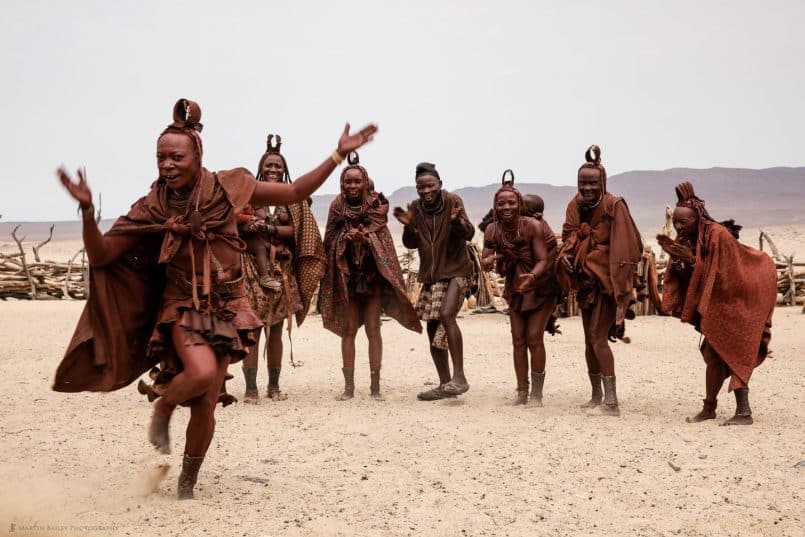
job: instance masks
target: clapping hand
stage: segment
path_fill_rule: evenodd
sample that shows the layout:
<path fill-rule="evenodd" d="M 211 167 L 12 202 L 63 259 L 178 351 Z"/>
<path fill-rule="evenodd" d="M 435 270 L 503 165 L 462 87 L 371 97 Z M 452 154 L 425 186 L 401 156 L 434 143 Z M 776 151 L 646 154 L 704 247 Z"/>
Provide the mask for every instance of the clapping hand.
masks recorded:
<path fill-rule="evenodd" d="M 92 204 L 92 193 L 86 181 L 86 171 L 83 167 L 77 170 L 78 181 L 74 181 L 70 176 L 64 167 L 60 167 L 56 172 L 57 176 L 64 187 L 73 198 L 77 201 L 82 209 L 88 209 Z"/>
<path fill-rule="evenodd" d="M 693 252 L 690 246 L 683 242 L 675 241 L 664 235 L 657 235 L 657 240 L 660 246 L 672 259 L 689 263 L 693 263 L 695 259 Z"/>
<path fill-rule="evenodd" d="M 409 205 L 406 209 L 404 209 L 398 206 L 393 209 L 393 214 L 398 221 L 405 226 L 409 226 L 413 223 L 414 217 L 413 211 Z"/>

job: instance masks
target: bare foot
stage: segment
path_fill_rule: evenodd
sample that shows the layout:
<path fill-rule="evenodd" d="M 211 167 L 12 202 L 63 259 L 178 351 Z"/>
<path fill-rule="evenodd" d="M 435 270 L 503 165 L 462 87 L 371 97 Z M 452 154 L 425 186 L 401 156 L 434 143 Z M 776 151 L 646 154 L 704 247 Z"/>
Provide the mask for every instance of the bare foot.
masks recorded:
<path fill-rule="evenodd" d="M 720 425 L 724 426 L 741 425 L 749 425 L 753 424 L 753 420 L 752 415 L 740 415 L 736 414 L 731 418 L 720 424 Z"/>
<path fill-rule="evenodd" d="M 385 399 L 381 393 L 379 392 L 375 393 L 373 393 L 369 396 L 374 400 L 380 402 L 385 401 Z"/>
<path fill-rule="evenodd" d="M 267 397 L 273 401 L 283 401 L 287 400 L 288 396 L 283 392 L 277 388 L 278 389 L 269 389 L 267 392 Z"/>
<path fill-rule="evenodd" d="M 244 404 L 251 404 L 255 405 L 259 404 L 260 399 L 259 394 L 257 390 L 246 390 L 244 394 L 243 400 Z"/>
<path fill-rule="evenodd" d="M 685 418 L 687 423 L 696 423 L 716 418 L 716 414 L 715 410 L 704 409 L 694 416 Z"/>
<path fill-rule="evenodd" d="M 619 417 L 620 413 L 619 406 L 617 405 L 601 405 L 601 414 L 607 416 Z"/>
<path fill-rule="evenodd" d="M 593 408 L 597 407 L 597 406 L 601 405 L 602 398 L 598 397 L 600 398 L 591 398 L 589 401 L 585 403 L 580 405 L 580 408 L 586 409 Z"/>
<path fill-rule="evenodd" d="M 149 427 L 148 434 L 148 438 L 150 442 L 156 449 L 159 453 L 168 454 L 171 452 L 169 434 L 169 425 L 171 416 L 171 412 L 161 408 L 161 398 L 154 406 L 154 412 Z"/>
<path fill-rule="evenodd" d="M 528 400 L 528 391 L 517 391 L 515 397 L 508 403 L 513 406 L 525 405 Z"/>
<path fill-rule="evenodd" d="M 531 397 L 526 405 L 528 408 L 532 408 L 543 407 L 543 405 L 542 400 L 535 397 Z"/>
<path fill-rule="evenodd" d="M 338 401 L 346 401 L 351 399 L 354 398 L 354 392 L 345 390 L 341 395 L 336 397 L 337 402 Z"/>

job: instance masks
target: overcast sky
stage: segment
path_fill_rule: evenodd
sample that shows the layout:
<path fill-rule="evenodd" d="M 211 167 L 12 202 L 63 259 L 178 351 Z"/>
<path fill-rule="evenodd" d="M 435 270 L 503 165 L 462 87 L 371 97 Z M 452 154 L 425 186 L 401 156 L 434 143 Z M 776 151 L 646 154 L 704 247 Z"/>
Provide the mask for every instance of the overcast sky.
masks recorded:
<path fill-rule="evenodd" d="M 93 193 L 102 192 L 105 218 L 124 212 L 156 179 L 155 140 L 170 120 L 173 103 L 182 96 L 198 101 L 203 109 L 205 164 L 210 170 L 244 166 L 254 171 L 268 133 L 280 133 L 293 177 L 320 163 L 333 150 L 345 120 L 356 126 L 372 121 L 381 127 L 376 139 L 360 156 L 379 188 L 389 193 L 413 181 L 414 164 L 425 159 L 436 163 L 448 189 L 496 182 L 504 168 L 513 168 L 518 179 L 571 185 L 588 144 L 599 143 L 610 174 L 628 170 L 723 166 L 756 168 L 803 165 L 802 130 L 805 125 L 805 1 L 596 1 L 582 2 L 446 1 L 398 2 L 362 1 L 68 2 L 29 0 L 3 3 L 0 27 L 2 220 L 54 220 L 75 218 L 75 205 L 57 184 L 53 172 L 58 165 L 86 165 Z M 338 184 L 335 174 L 320 192 L 334 193 Z"/>

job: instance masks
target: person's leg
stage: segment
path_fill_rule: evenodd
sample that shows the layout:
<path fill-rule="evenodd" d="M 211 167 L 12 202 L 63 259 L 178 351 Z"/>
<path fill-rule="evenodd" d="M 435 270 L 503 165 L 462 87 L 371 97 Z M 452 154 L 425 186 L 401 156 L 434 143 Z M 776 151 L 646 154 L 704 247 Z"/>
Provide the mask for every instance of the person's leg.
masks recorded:
<path fill-rule="evenodd" d="M 687 423 L 695 423 L 716 418 L 717 397 L 725 379 L 729 376 L 729 370 L 725 364 L 705 339 L 700 350 L 706 366 L 705 377 L 706 396 L 703 402 L 703 408 L 699 413 L 692 417 L 686 418 Z"/>
<path fill-rule="evenodd" d="M 596 357 L 592 342 L 591 324 L 592 310 L 588 308 L 582 308 L 581 313 L 585 344 L 585 358 L 592 390 L 591 398 L 588 402 L 581 405 L 581 408 L 593 408 L 601 404 L 603 397 L 602 380 L 602 376 Z"/>
<path fill-rule="evenodd" d="M 360 301 L 355 297 L 351 297 L 344 312 L 345 320 L 344 334 L 341 339 L 342 364 L 342 371 L 344 378 L 345 385 L 343 393 L 336 399 L 342 401 L 350 399 L 354 397 L 354 375 L 355 353 L 355 338 L 357 333 L 360 317 Z"/>
<path fill-rule="evenodd" d="M 255 335 L 256 341 L 254 345 L 249 348 L 247 357 L 243 360 L 242 369 L 246 387 L 244 395 L 244 403 L 251 404 L 255 404 L 259 402 L 259 394 L 256 381 L 258 370 L 258 366 L 259 344 L 264 328 L 260 328 L 255 331 Z"/>
<path fill-rule="evenodd" d="M 177 354 L 183 365 L 183 370 L 172 379 L 168 385 L 164 395 L 154 403 L 154 412 L 149 429 L 149 440 L 159 452 L 170 453 L 169 430 L 169 423 L 172 413 L 176 406 L 206 393 L 215 383 L 218 376 L 218 366 L 215 354 L 212 348 L 206 345 L 186 345 L 184 330 L 177 321 L 171 328 L 172 341 Z M 216 401 L 224 377 L 215 388 Z"/>
<path fill-rule="evenodd" d="M 267 363 L 269 380 L 267 390 L 267 396 L 274 401 L 281 401 L 287 399 L 287 395 L 280 390 L 279 381 L 282 365 L 283 345 L 282 340 L 284 321 L 281 321 L 269 327 L 268 331 L 267 348 Z"/>
<path fill-rule="evenodd" d="M 459 395 L 466 392 L 469 388 L 463 368 L 463 338 L 457 322 L 457 316 L 464 298 L 463 291 L 456 278 L 450 280 L 440 311 L 440 321 L 444 327 L 447 335 L 448 347 L 453 367 L 453 376 L 451 380 L 444 388 L 445 392 L 452 395 Z"/>
<path fill-rule="evenodd" d="M 442 386 L 450 381 L 451 377 L 449 355 L 448 350 L 438 348 L 433 346 L 434 340 L 440 321 L 436 320 L 427 321 L 426 329 L 428 337 L 431 356 L 439 376 L 440 386 Z"/>
<path fill-rule="evenodd" d="M 178 481 L 177 493 L 180 499 L 194 499 L 193 489 L 196 483 L 199 469 L 208 449 L 214 434 L 215 426 L 215 420 L 214 413 L 218 399 L 220 388 L 223 384 L 229 362 L 229 356 L 218 357 L 216 376 L 208 391 L 193 400 L 190 406 L 191 415 L 187 426 L 183 465 Z"/>
<path fill-rule="evenodd" d="M 731 376 L 729 387 L 734 392 L 736 401 L 736 410 L 733 417 L 721 424 L 726 426 L 737 425 L 749 425 L 753 424 L 752 410 L 749 404 L 749 390 L 748 385 L 735 375 L 724 361 L 724 367 L 726 371 L 725 378 Z"/>
<path fill-rule="evenodd" d="M 426 330 L 428 337 L 430 353 L 439 377 L 439 387 L 418 393 L 417 398 L 424 401 L 430 401 L 442 399 L 446 397 L 454 397 L 446 394 L 442 390 L 443 386 L 449 382 L 451 377 L 448 351 L 433 346 L 433 344 L 440 321 L 436 320 L 431 320 L 426 322 Z"/>
<path fill-rule="evenodd" d="M 528 396 L 528 389 L 529 385 L 528 376 L 528 358 L 526 330 L 528 314 L 521 314 L 510 309 L 509 312 L 511 335 L 512 335 L 513 359 L 517 383 L 516 397 L 511 401 L 511 405 L 521 405 L 526 404 Z"/>
<path fill-rule="evenodd" d="M 368 348 L 370 371 L 370 391 L 371 397 L 377 400 L 383 400 L 380 390 L 380 372 L 382 364 L 382 347 L 381 324 L 382 302 L 382 288 L 376 287 L 372 295 L 368 297 L 364 304 L 364 328 L 368 341 Z"/>
<path fill-rule="evenodd" d="M 545 328 L 552 313 L 555 305 L 555 301 L 551 300 L 544 304 L 541 308 L 530 313 L 527 323 L 526 330 L 527 345 L 531 356 L 531 406 L 542 406 L 542 393 L 544 384 L 546 364 L 546 353 L 544 345 L 544 338 Z"/>
<path fill-rule="evenodd" d="M 593 309 L 590 328 L 593 350 L 602 374 L 602 379 L 604 390 L 604 398 L 601 412 L 606 415 L 619 416 L 620 413 L 616 390 L 616 383 L 614 357 L 610 347 L 608 338 L 610 330 L 615 320 L 616 308 L 614 298 L 610 296 L 601 294 L 598 302 Z"/>

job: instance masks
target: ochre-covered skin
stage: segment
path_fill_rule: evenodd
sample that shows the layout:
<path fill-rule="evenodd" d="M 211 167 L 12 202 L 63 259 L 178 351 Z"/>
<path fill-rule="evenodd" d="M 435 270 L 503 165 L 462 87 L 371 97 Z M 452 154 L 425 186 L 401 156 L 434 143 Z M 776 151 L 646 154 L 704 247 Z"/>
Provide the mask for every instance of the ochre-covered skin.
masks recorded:
<path fill-rule="evenodd" d="M 606 171 L 600 162 L 600 148 L 592 145 L 585 154 L 587 162 L 579 169 L 578 178 L 579 193 L 568 204 L 562 231 L 563 243 L 559 253 L 559 279 L 566 293 L 575 293 L 581 310 L 585 339 L 585 356 L 593 390 L 593 398 L 585 406 L 596 406 L 595 400 L 600 387 L 596 385 L 601 374 L 605 387 L 611 386 L 610 392 L 605 393 L 606 405 L 601 411 L 614 415 L 620 415 L 615 394 L 615 375 L 614 358 L 608 342 L 609 337 L 623 337 L 626 313 L 631 300 L 636 268 L 642 254 L 642 243 L 639 232 L 623 199 L 609 194 L 606 187 Z"/>
<path fill-rule="evenodd" d="M 513 349 L 513 357 L 517 383 L 517 394 L 512 404 L 525 404 L 528 400 L 529 378 L 529 351 L 531 356 L 531 376 L 533 380 L 531 403 L 535 406 L 542 406 L 542 386 L 545 375 L 546 356 L 543 339 L 543 335 L 560 294 L 555 274 L 556 238 L 545 220 L 525 215 L 526 208 L 522 196 L 512 185 L 505 184 L 496 194 L 493 201 L 493 219 L 484 230 L 484 246 L 482 256 L 482 267 L 490 271 L 495 264 L 498 274 L 505 276 L 504 297 L 508 303 Z"/>
<path fill-rule="evenodd" d="M 337 157 L 330 157 L 292 184 L 259 183 L 243 168 L 215 174 L 202 168 L 201 111 L 196 103 L 181 98 L 174 108 L 174 120 L 157 140 L 157 162 L 159 177 L 150 190 L 106 235 L 101 233 L 93 216 L 92 195 L 83 172 L 76 183 L 63 168 L 56 172 L 63 186 L 78 203 L 83 215 L 82 235 L 89 262 L 93 290 L 65 356 L 56 373 L 53 389 L 60 391 L 111 391 L 129 384 L 157 361 L 163 362 L 158 381 L 167 384 L 154 404 L 154 412 L 148 431 L 149 440 L 160 452 L 170 452 L 169 424 L 172 413 L 178 404 L 187 404 L 191 411 L 184 452 L 187 464 L 180 477 L 179 498 L 191 498 L 198 470 L 214 433 L 214 412 L 230 361 L 242 359 L 259 323 L 246 298 L 241 265 L 244 243 L 238 236 L 236 211 L 247 205 L 281 205 L 300 202 L 308 198 L 335 168 Z M 368 142 L 377 129 L 372 124 L 351 135 L 347 124 L 338 142 L 337 155 L 342 156 Z"/>
<path fill-rule="evenodd" d="M 748 400 L 748 384 L 753 371 L 766 357 L 771 336 L 771 324 L 777 293 L 775 264 L 767 254 L 740 243 L 730 229 L 712 219 L 690 183 L 681 183 L 677 188 L 678 202 L 673 217 L 677 240 L 657 236 L 661 246 L 670 255 L 671 261 L 664 277 L 662 308 L 668 313 L 695 327 L 705 337 L 701 350 L 706 366 L 706 396 L 703 410 L 689 422 L 715 418 L 716 397 L 725 379 L 730 378 L 729 389 L 735 391 L 738 408 L 735 416 L 726 424 L 749 424 L 752 420 Z"/>
<path fill-rule="evenodd" d="M 371 395 L 380 400 L 379 376 L 382 362 L 381 315 L 384 312 L 408 329 L 421 332 L 421 325 L 406 294 L 403 277 L 392 238 L 387 226 L 388 202 L 381 193 L 375 192 L 366 170 L 356 162 L 344 170 L 341 176 L 341 192 L 331 203 L 324 238 L 326 265 L 318 303 L 324 327 L 340 336 L 345 388 L 339 399 L 344 400 L 352 398 L 354 394 L 355 337 L 360 326 L 364 325 L 369 345 L 369 358 L 371 378 Z"/>

